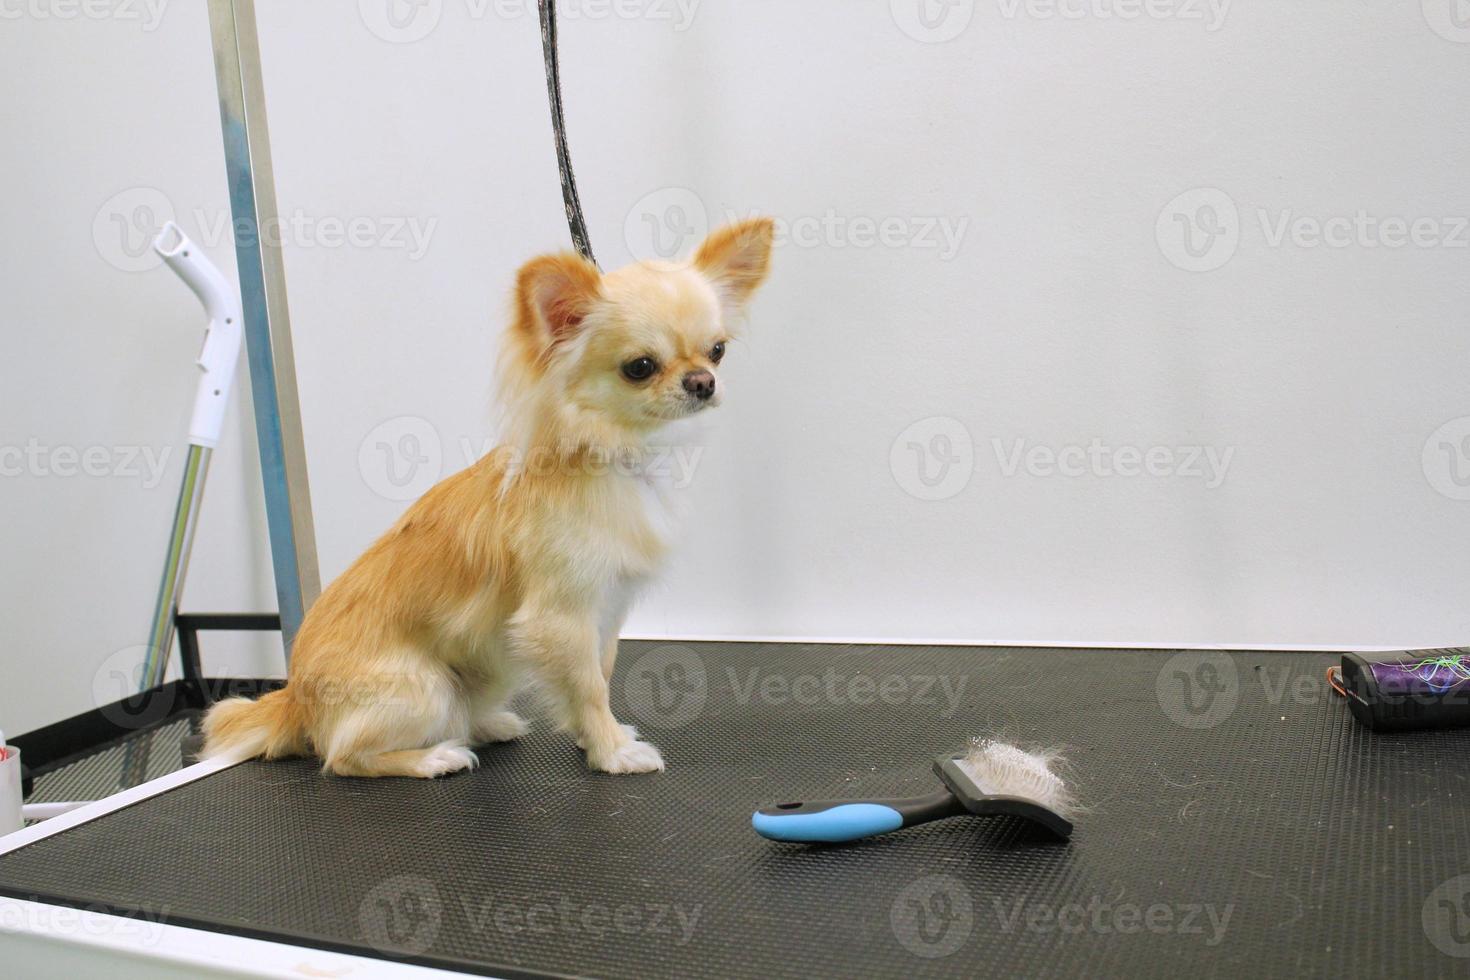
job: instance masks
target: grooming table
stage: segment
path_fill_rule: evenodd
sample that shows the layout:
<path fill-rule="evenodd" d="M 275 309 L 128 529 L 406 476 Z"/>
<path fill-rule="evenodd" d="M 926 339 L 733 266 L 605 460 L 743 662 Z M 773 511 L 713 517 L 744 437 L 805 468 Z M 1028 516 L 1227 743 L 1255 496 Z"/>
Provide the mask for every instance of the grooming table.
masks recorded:
<path fill-rule="evenodd" d="M 1038 976 L 1450 976 L 1470 971 L 1470 782 L 1466 732 L 1375 735 L 1359 727 L 1322 681 L 1329 654 L 625 642 L 613 684 L 615 711 L 662 748 L 670 768 L 663 774 L 615 777 L 587 772 L 569 738 L 540 725 L 523 741 L 480 748 L 480 769 L 435 781 L 324 778 L 311 760 L 190 767 L 0 842 L 0 958 L 28 977 L 256 975 L 305 977 L 442 976 L 441 970 L 505 977 Z M 1012 740 L 1069 745 L 1073 785 L 1087 806 L 1069 846 L 1048 844 L 1019 822 L 960 818 L 840 848 L 778 844 L 756 837 L 748 819 L 759 804 L 791 799 L 917 795 L 935 788 L 931 758 L 992 731 Z"/>

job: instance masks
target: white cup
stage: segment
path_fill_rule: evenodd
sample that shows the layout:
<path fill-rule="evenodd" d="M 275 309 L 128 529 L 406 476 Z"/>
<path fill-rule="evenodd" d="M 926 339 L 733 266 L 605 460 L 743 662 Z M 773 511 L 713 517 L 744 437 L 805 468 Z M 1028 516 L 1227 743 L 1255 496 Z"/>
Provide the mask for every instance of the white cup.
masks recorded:
<path fill-rule="evenodd" d="M 13 746 L 7 746 L 7 758 L 0 765 L 0 836 L 22 829 L 24 822 L 22 816 L 22 769 L 19 749 Z"/>

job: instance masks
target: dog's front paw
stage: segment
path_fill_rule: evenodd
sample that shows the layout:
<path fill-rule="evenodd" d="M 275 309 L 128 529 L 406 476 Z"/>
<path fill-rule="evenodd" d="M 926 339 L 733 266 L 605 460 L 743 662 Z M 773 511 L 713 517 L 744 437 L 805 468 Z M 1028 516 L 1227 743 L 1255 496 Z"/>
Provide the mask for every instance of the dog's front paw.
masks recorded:
<path fill-rule="evenodd" d="M 588 763 L 593 769 L 615 774 L 645 773 L 665 770 L 665 765 L 659 750 L 650 743 L 639 741 L 628 741 L 603 755 L 589 756 Z"/>
<path fill-rule="evenodd" d="M 635 741 L 639 740 L 639 734 L 634 725 L 620 723 L 618 726 L 628 739 Z M 584 739 L 580 738 L 576 742 L 577 748 L 585 750 L 586 746 Z"/>

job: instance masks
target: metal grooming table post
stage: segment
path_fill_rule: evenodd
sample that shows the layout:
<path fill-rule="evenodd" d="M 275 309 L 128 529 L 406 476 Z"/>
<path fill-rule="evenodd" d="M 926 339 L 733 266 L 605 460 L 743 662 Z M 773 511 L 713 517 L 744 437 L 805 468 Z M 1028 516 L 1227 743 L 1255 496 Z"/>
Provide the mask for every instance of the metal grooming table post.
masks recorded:
<path fill-rule="evenodd" d="M 209 11 L 244 323 L 276 591 L 287 657 L 303 616 L 321 590 L 297 387 L 267 125 L 254 0 L 209 0 Z"/>

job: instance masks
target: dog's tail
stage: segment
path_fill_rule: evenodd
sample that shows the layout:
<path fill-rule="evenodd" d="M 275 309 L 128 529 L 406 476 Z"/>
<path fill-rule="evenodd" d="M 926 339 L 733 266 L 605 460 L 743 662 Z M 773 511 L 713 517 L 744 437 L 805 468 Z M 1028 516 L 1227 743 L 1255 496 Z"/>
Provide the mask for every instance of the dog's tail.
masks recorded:
<path fill-rule="evenodd" d="M 231 698 L 218 703 L 209 710 L 203 722 L 205 742 L 201 757 L 206 759 L 221 758 L 231 761 L 241 761 L 255 757 L 276 758 L 305 754 L 307 750 L 304 713 L 291 697 L 288 688 L 268 693 L 255 701 L 244 698 Z"/>

